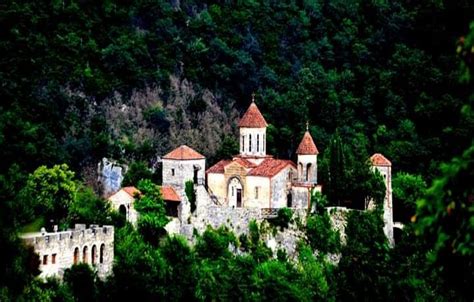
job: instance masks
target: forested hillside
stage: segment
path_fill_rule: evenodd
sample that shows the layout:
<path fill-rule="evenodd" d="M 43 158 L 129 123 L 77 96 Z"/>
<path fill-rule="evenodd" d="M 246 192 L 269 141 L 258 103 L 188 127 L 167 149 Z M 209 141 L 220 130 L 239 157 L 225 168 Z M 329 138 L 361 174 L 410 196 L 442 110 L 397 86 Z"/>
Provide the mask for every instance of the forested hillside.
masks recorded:
<path fill-rule="evenodd" d="M 82 300 L 113 300 L 130 293 L 149 300 L 177 295 L 174 299 L 221 300 L 360 300 L 368 297 L 385 301 L 396 293 L 404 299 L 473 299 L 467 283 L 473 280 L 472 211 L 472 187 L 464 183 L 472 178 L 473 154 L 471 145 L 474 131 L 474 116 L 468 104 L 472 102 L 473 28 L 469 37 L 469 23 L 474 17 L 473 1 L 410 0 L 222 1 L 143 0 L 139 1 L 18 1 L 8 0 L 0 3 L 0 243 L 6 255 L 6 267 L 0 274 L 0 297 L 73 299 L 71 295 L 80 295 L 80 281 L 89 280 Z M 16 238 L 16 229 L 39 216 L 34 183 L 37 167 L 67 163 L 66 172 L 56 171 L 63 182 L 67 181 L 71 209 L 57 215 L 67 225 L 78 221 L 118 223 L 88 186 L 96 179 L 96 165 L 102 157 L 154 167 L 159 157 L 183 142 L 207 156 L 208 165 L 237 152 L 237 121 L 250 102 L 252 93 L 269 126 L 267 132 L 268 153 L 280 158 L 292 158 L 307 124 L 320 152 L 320 182 L 326 183 L 331 165 L 330 150 L 339 146 L 351 162 L 364 162 L 373 152 L 382 152 L 393 164 L 395 205 L 402 209 L 397 220 L 417 223 L 408 226 L 403 244 L 390 251 L 382 238 L 364 238 L 364 227 L 352 220 L 348 246 L 339 248 L 343 258 L 338 268 L 314 257 L 310 246 L 301 246 L 301 259 L 293 266 L 283 255 L 274 261 L 257 239 L 250 244 L 248 257 L 230 255 L 224 247 L 237 239 L 222 231 L 210 230 L 193 249 L 179 239 L 166 238 L 162 246 L 145 241 L 138 232 L 127 227 L 119 228 L 115 277 L 109 283 L 94 282 L 86 268 L 70 274 L 65 286 L 50 282 L 45 288 L 31 280 L 34 273 L 23 266 L 31 260 Z M 324 231 L 324 218 L 314 218 L 314 224 L 305 227 L 317 233 Z M 357 218 L 375 229 L 380 221 L 370 215 Z M 416 214 L 416 201 L 424 195 L 427 187 L 431 187 Z M 232 295 L 234 277 L 244 284 Z M 357 183 L 359 174 L 353 172 L 347 182 Z M 464 269 L 464 275 L 457 275 L 450 267 Z M 218 253 L 210 255 L 205 252 L 218 246 Z M 283 292 L 274 293 L 275 283 Z M 183 257 L 175 260 L 175 250 Z"/>

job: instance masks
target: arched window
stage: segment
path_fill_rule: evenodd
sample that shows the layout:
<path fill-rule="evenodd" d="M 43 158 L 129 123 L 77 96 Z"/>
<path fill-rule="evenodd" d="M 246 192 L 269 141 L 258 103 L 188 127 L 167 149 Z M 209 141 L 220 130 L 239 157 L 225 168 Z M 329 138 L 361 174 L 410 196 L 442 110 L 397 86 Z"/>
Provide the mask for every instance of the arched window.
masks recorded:
<path fill-rule="evenodd" d="M 262 147 L 262 152 L 265 152 L 265 146 L 266 142 L 265 138 L 265 134 L 263 134 Z"/>
<path fill-rule="evenodd" d="M 298 165 L 298 175 L 299 181 L 303 181 L 303 166 L 301 162 Z"/>
<path fill-rule="evenodd" d="M 77 246 L 74 251 L 73 262 L 73 264 L 78 264 L 79 258 L 79 250 Z"/>
<path fill-rule="evenodd" d="M 81 260 L 85 263 L 88 263 L 87 252 L 88 254 L 88 247 L 86 246 L 84 246 L 83 251 L 83 260 Z"/>
<path fill-rule="evenodd" d="M 99 262 L 102 263 L 103 263 L 104 259 L 105 245 L 106 244 L 101 244 L 100 249 L 100 253 Z"/>
<path fill-rule="evenodd" d="M 249 138 L 249 152 L 251 152 L 251 143 L 252 145 L 251 140 L 252 137 L 250 133 Z"/>
<path fill-rule="evenodd" d="M 246 136 L 242 135 L 241 140 L 241 151 L 244 152 L 245 150 L 245 137 Z"/>
<path fill-rule="evenodd" d="M 312 167 L 311 163 L 309 163 L 307 164 L 306 173 L 306 181 L 311 181 L 312 174 L 311 167 Z"/>
<path fill-rule="evenodd" d="M 260 143 L 259 138 L 259 134 L 257 134 L 257 152 L 259 152 L 259 145 Z"/>
<path fill-rule="evenodd" d="M 95 244 L 94 246 L 93 244 L 91 252 L 91 264 L 94 265 L 96 264 L 97 251 L 95 250 L 97 249 Z"/>

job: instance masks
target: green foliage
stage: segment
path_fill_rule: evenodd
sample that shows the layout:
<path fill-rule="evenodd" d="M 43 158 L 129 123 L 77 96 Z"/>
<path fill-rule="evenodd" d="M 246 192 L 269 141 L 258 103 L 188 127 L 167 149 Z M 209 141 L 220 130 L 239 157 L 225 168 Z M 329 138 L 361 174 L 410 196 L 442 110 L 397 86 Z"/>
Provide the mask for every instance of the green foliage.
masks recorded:
<path fill-rule="evenodd" d="M 411 217 L 415 215 L 416 207 L 416 201 L 424 195 L 427 186 L 426 184 L 420 175 L 414 175 L 407 173 L 401 172 L 396 174 L 392 179 L 393 198 L 394 216 L 394 221 L 400 221 L 404 223 L 409 222 Z"/>
<path fill-rule="evenodd" d="M 80 302 L 81 301 L 97 301 L 98 296 L 97 281 L 97 277 L 88 264 L 81 263 L 81 264 L 74 265 L 70 268 L 65 270 L 64 275 L 64 281 L 71 289 L 71 291 L 76 301 Z"/>
<path fill-rule="evenodd" d="M 162 199 L 160 187 L 149 180 L 141 180 L 138 184 L 138 188 L 141 192 L 134 204 L 135 209 L 140 215 L 138 221 L 138 228 L 140 232 L 148 242 L 157 245 L 159 238 L 167 232 L 163 229 L 169 221 L 169 219 L 166 215 L 166 213 L 163 199 Z"/>
<path fill-rule="evenodd" d="M 225 227 L 221 227 L 215 230 L 208 226 L 208 227 L 200 237 L 199 235 L 197 242 L 195 246 L 195 250 L 198 256 L 202 258 L 207 258 L 215 260 L 221 258 L 229 258 L 231 255 L 229 248 L 231 244 L 237 247 L 237 240 L 234 234 Z"/>
<path fill-rule="evenodd" d="M 441 168 L 442 172 L 440 178 L 436 179 L 428 190 L 426 196 L 417 202 L 416 232 L 426 240 L 431 250 L 428 256 L 431 264 L 441 272 L 446 283 L 451 287 L 456 289 L 465 299 L 472 299 L 471 285 L 474 281 L 474 244 L 472 238 L 474 231 L 474 220 L 473 216 L 474 210 L 474 190 L 472 186 L 474 179 L 474 144 L 460 156 L 455 158 L 447 164 L 443 164 Z"/>
<path fill-rule="evenodd" d="M 21 193 L 24 199 L 29 199 L 33 201 L 35 206 L 39 209 L 40 213 L 44 213 L 47 225 L 56 224 L 65 224 L 69 208 L 75 199 L 76 189 L 76 184 L 73 179 L 74 177 L 74 172 L 70 171 L 66 164 L 56 165 L 51 168 L 47 168 L 46 166 L 42 166 L 37 169 L 33 173 L 29 175 L 27 183 L 24 189 Z"/>
<path fill-rule="evenodd" d="M 139 181 L 148 179 L 151 180 L 153 176 L 153 174 L 148 168 L 145 162 L 139 161 L 135 162 L 132 162 L 129 167 L 129 168 L 122 181 L 122 186 L 133 186 L 138 185 Z"/>
<path fill-rule="evenodd" d="M 340 249 L 341 246 L 340 241 L 340 236 L 339 232 L 333 229 L 330 220 L 329 214 L 324 209 L 319 213 L 310 215 L 307 219 L 306 230 L 306 234 L 310 244 L 313 249 L 319 252 L 324 254 L 331 253 L 337 253 Z"/>
<path fill-rule="evenodd" d="M 166 275 L 166 263 L 158 250 L 146 242 L 140 234 L 131 226 L 128 225 L 117 230 L 115 240 L 115 264 L 113 268 L 113 278 L 111 278 L 109 288 L 111 299 L 113 301 L 117 300 L 136 299 L 141 301 L 160 300 L 165 298 L 165 294 L 164 283 Z"/>
<path fill-rule="evenodd" d="M 194 188 L 194 182 L 191 180 L 189 180 L 185 182 L 185 192 L 189 202 L 190 202 L 191 213 L 195 213 L 194 212 L 196 209 L 196 194 Z"/>
<path fill-rule="evenodd" d="M 330 291 L 329 281 L 327 277 L 331 272 L 328 264 L 320 256 L 317 260 L 314 256 L 312 249 L 304 245 L 299 245 L 298 249 L 299 255 L 299 265 L 298 269 L 301 274 L 299 282 L 301 284 L 305 284 L 309 293 L 313 300 L 323 300 L 327 301 L 332 299 Z"/>
<path fill-rule="evenodd" d="M 342 257 L 336 271 L 338 283 L 337 287 L 340 300 L 384 300 L 390 298 L 390 290 L 392 277 L 389 265 L 389 249 L 386 237 L 383 232 L 383 222 L 380 209 L 373 211 L 353 211 L 348 214 L 346 230 L 347 242 L 342 248 L 341 253 Z"/>
<path fill-rule="evenodd" d="M 97 196 L 92 189 L 84 186 L 80 186 L 75 196 L 74 200 L 71 204 L 68 210 L 68 215 L 67 219 L 70 226 L 72 227 L 75 223 L 96 224 L 103 225 L 112 223 L 112 218 L 113 214 L 110 207 L 110 203 Z"/>
<path fill-rule="evenodd" d="M 275 226 L 280 227 L 281 230 L 288 228 L 289 224 L 290 223 L 293 216 L 293 211 L 289 208 L 280 208 L 278 211 L 277 217 L 269 220 L 269 223 Z"/>

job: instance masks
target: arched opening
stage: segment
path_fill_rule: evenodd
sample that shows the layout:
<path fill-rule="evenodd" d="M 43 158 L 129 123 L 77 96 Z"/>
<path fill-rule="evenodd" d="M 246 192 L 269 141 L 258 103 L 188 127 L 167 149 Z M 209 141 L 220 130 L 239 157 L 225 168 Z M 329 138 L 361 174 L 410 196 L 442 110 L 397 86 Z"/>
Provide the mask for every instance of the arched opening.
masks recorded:
<path fill-rule="evenodd" d="M 93 244 L 91 251 L 91 264 L 94 265 L 96 264 L 97 251 L 95 250 L 97 249 L 95 244 L 94 246 Z"/>
<path fill-rule="evenodd" d="M 124 206 L 123 204 L 119 206 L 119 213 L 122 217 L 126 219 L 127 217 L 127 210 L 125 206 L 125 204 Z"/>
<path fill-rule="evenodd" d="M 79 260 L 79 250 L 77 246 L 74 250 L 73 260 L 73 264 L 78 264 Z"/>
<path fill-rule="evenodd" d="M 198 184 L 198 172 L 200 169 L 200 167 L 195 165 L 193 168 L 193 180 L 194 184 Z"/>
<path fill-rule="evenodd" d="M 100 249 L 99 263 L 101 263 L 102 264 L 104 260 L 105 246 L 105 244 L 101 244 Z"/>
<path fill-rule="evenodd" d="M 228 199 L 228 204 L 229 206 L 238 207 L 242 207 L 243 193 L 242 186 L 240 181 L 238 178 L 234 177 L 229 181 L 228 190 L 228 195 L 227 193 Z"/>
<path fill-rule="evenodd" d="M 84 246 L 83 251 L 83 257 L 82 262 L 84 263 L 88 263 L 87 252 L 88 254 L 88 247 L 86 246 Z"/>
<path fill-rule="evenodd" d="M 292 206 L 292 196 L 291 192 L 292 191 L 288 192 L 287 197 L 287 207 L 291 208 Z"/>
<path fill-rule="evenodd" d="M 306 167 L 306 181 L 311 181 L 312 177 L 312 164 L 310 163 L 308 163 Z"/>
<path fill-rule="evenodd" d="M 303 164 L 300 162 L 298 165 L 298 177 L 301 182 L 303 179 Z"/>

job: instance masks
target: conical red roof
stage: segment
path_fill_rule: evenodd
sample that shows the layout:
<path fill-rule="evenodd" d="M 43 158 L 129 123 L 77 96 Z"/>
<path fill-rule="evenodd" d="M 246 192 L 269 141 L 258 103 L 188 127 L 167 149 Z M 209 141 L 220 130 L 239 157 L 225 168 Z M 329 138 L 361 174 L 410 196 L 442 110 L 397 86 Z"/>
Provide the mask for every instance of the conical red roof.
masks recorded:
<path fill-rule="evenodd" d="M 306 131 L 301 142 L 300 143 L 296 152 L 296 154 L 305 155 L 315 155 L 319 154 L 319 152 L 309 132 L 310 131 Z"/>
<path fill-rule="evenodd" d="M 181 146 L 175 149 L 164 156 L 163 155 L 163 159 L 171 159 L 182 160 L 201 159 L 205 159 L 205 157 L 201 154 L 189 147 L 185 145 L 181 145 Z"/>
<path fill-rule="evenodd" d="M 390 161 L 380 153 L 374 153 L 370 158 L 372 165 L 377 166 L 390 166 L 392 165 Z"/>
<path fill-rule="evenodd" d="M 239 127 L 252 128 L 263 128 L 267 127 L 267 124 L 263 116 L 254 102 L 253 101 L 241 119 L 239 123 Z"/>

